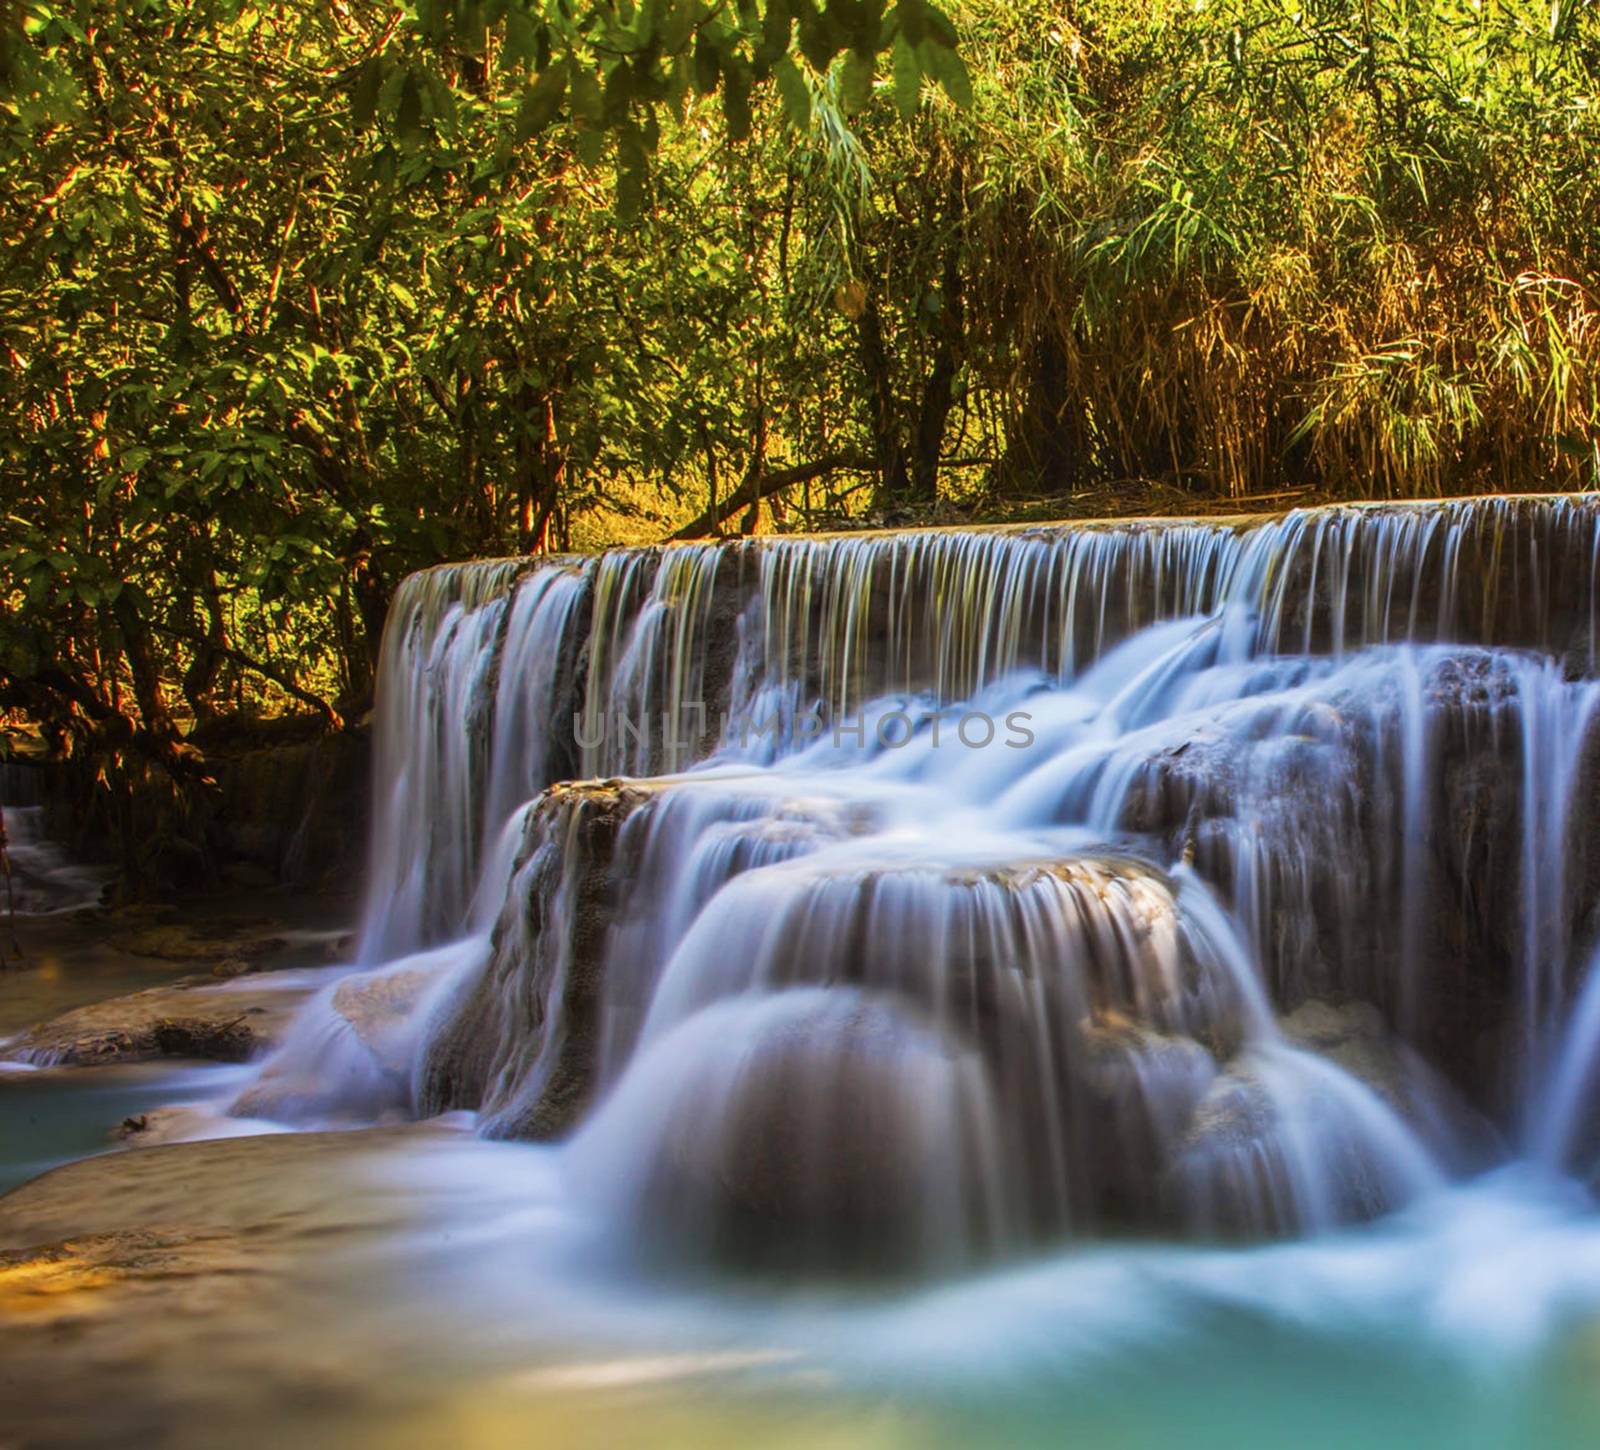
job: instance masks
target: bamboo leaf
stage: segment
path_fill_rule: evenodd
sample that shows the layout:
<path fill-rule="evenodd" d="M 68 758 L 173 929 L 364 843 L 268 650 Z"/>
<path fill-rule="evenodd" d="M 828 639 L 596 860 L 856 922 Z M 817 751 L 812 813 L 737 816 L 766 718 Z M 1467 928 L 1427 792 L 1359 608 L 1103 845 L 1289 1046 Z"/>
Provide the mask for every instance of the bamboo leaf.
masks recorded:
<path fill-rule="evenodd" d="M 841 76 L 841 92 L 844 108 L 847 114 L 853 114 L 865 108 L 871 97 L 873 84 L 874 60 L 870 54 L 865 55 L 855 49 L 846 53 Z"/>
<path fill-rule="evenodd" d="M 903 32 L 895 38 L 892 56 L 892 79 L 895 104 L 903 121 L 909 122 L 914 118 L 919 101 L 922 82 L 922 70 L 914 46 Z"/>
<path fill-rule="evenodd" d="M 971 82 L 965 64 L 955 51 L 939 41 L 930 39 L 923 42 L 917 49 L 924 69 L 939 85 L 956 105 L 964 109 L 970 109 L 972 102 Z"/>
<path fill-rule="evenodd" d="M 566 95 L 568 83 L 568 61 L 563 57 L 547 68 L 525 92 L 517 113 L 516 132 L 519 140 L 525 140 L 549 126 L 559 113 Z"/>
<path fill-rule="evenodd" d="M 797 131 L 804 131 L 810 126 L 812 107 L 811 92 L 797 65 L 789 58 L 785 57 L 774 63 L 773 74 L 788 120 Z"/>

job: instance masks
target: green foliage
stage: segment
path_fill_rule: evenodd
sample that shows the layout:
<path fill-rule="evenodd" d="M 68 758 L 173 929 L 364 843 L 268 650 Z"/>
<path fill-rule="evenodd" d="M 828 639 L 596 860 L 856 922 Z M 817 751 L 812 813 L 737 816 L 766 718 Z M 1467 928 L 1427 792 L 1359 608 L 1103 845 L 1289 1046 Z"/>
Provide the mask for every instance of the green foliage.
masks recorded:
<path fill-rule="evenodd" d="M 919 0 L 603 0 L 588 8 L 535 0 L 251 4 L 241 0 L 0 0 L 0 516 L 0 709 L 25 710 L 90 749 L 144 749 L 181 771 L 183 741 L 220 712 L 297 708 L 358 715 L 390 592 L 405 570 L 443 558 L 847 517 L 922 517 L 958 498 L 1116 490 L 1148 478 L 1214 501 L 1294 490 L 1394 494 L 1592 483 L 1600 450 L 1598 6 L 1547 1 L 964 0 L 948 15 Z"/>
<path fill-rule="evenodd" d="M 764 168 L 781 147 L 774 126 L 805 131 L 835 58 L 869 92 L 875 55 L 911 34 L 944 76 L 954 29 L 926 0 L 648 4 L 442 3 L 261 6 L 241 0 L 12 0 L 0 12 L 1 397 L 13 426 L 1 437 L 0 700 L 96 747 L 134 742 L 177 765 L 177 737 L 224 709 L 309 705 L 331 713 L 360 709 L 390 591 L 404 571 L 447 554 L 539 547 L 631 477 L 656 490 L 744 445 L 750 426 L 748 347 L 778 320 L 770 280 L 773 235 L 750 225 Z M 727 148 L 750 137 L 760 160 Z"/>

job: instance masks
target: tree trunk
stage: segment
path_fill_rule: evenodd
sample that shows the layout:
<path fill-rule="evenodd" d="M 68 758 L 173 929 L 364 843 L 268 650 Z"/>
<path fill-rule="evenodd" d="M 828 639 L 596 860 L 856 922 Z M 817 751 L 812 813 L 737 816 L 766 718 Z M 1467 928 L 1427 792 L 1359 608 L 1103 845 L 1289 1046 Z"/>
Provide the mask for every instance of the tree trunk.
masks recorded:
<path fill-rule="evenodd" d="M 859 352 L 868 385 L 869 430 L 872 437 L 879 477 L 876 492 L 877 502 L 884 503 L 905 496 L 909 481 L 901 436 L 900 416 L 894 396 L 891 369 L 884 341 L 880 313 L 875 299 L 868 297 L 857 322 Z"/>

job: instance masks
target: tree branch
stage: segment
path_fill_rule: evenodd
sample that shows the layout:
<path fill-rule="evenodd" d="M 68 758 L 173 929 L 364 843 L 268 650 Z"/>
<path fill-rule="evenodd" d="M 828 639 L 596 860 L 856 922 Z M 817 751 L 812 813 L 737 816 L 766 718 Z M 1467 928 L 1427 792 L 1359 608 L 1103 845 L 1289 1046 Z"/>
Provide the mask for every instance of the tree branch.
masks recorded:
<path fill-rule="evenodd" d="M 740 486 L 672 535 L 671 539 L 679 541 L 706 537 L 731 517 L 761 500 L 786 488 L 837 471 L 877 471 L 879 465 L 857 454 L 833 454 L 810 463 L 780 470 L 749 475 Z"/>
<path fill-rule="evenodd" d="M 297 683 L 291 675 L 279 667 L 257 660 L 232 646 L 198 638 L 186 632 L 163 625 L 151 625 L 152 630 L 197 650 L 207 650 L 240 668 L 258 675 L 276 684 L 293 698 L 316 709 L 335 730 L 343 728 L 344 720 L 327 701 Z"/>

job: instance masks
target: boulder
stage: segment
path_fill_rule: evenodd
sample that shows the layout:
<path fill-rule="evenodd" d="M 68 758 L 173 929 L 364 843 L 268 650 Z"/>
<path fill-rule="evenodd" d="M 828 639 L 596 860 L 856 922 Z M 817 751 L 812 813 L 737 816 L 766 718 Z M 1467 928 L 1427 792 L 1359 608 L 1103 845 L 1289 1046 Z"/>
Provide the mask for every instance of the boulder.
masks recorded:
<path fill-rule="evenodd" d="M 228 1110 L 236 1117 L 265 1119 L 276 1122 L 363 1121 L 412 1115 L 412 1079 L 420 1024 L 416 1019 L 422 997 L 450 967 L 446 953 L 434 953 L 406 965 L 347 975 L 301 1012 L 293 1031 Z"/>
<path fill-rule="evenodd" d="M 72 1010 L 24 1034 L 5 1050 L 15 1060 L 43 1065 L 89 1066 L 142 1061 L 165 1057 L 193 1057 L 235 1062 L 261 1055 L 278 1041 L 314 985 L 303 972 L 260 973 L 240 982 L 219 982 L 210 977 L 194 977 Z"/>
<path fill-rule="evenodd" d="M 1381 1095 L 1396 1111 L 1408 1111 L 1410 1068 L 1381 1013 L 1371 1003 L 1354 1001 L 1337 1004 L 1320 1000 L 1308 1000 L 1280 1019 L 1281 1030 L 1290 1041 L 1331 1061 Z"/>
<path fill-rule="evenodd" d="M 1422 1144 L 1372 1088 L 1323 1058 L 1284 1043 L 1266 1041 L 1240 1054 L 1212 1083 L 1199 1103 L 1158 1187 L 1171 1221 L 1189 1235 L 1252 1239 L 1309 1233 L 1378 1217 L 1443 1181 Z"/>
<path fill-rule="evenodd" d="M 643 1056 L 575 1145 L 586 1183 L 611 1197 L 606 1207 L 629 1222 L 628 1241 L 679 1265 L 712 1263 L 743 1268 L 887 1272 L 958 1264 L 989 1255 L 1018 1225 L 1011 1164 L 986 1071 L 976 1052 L 889 999 L 851 991 L 801 988 L 720 1003 L 643 1049 Z"/>
<path fill-rule="evenodd" d="M 620 883 L 611 869 L 623 823 L 655 798 L 653 788 L 612 781 L 552 786 L 529 816 L 523 846 L 494 936 L 493 952 L 483 969 L 464 982 L 425 1043 L 418 1083 L 418 1110 L 425 1115 L 460 1107 L 481 1110 L 483 1130 L 491 1136 L 537 1138 L 553 1137 L 575 1125 L 597 1088 L 606 938 L 614 919 Z"/>

